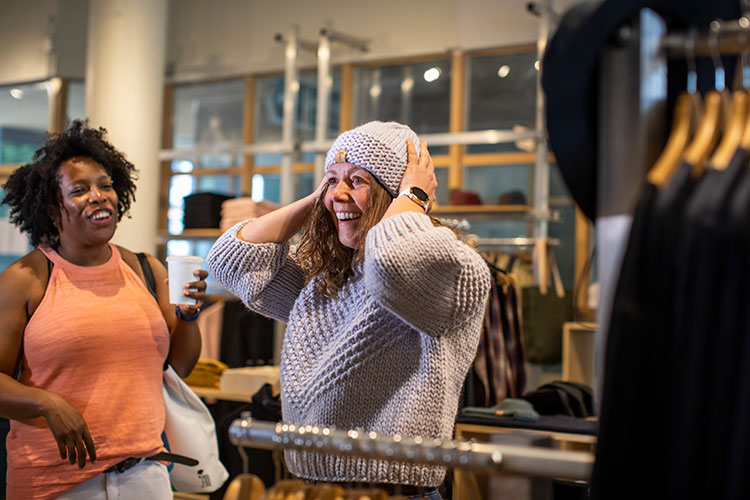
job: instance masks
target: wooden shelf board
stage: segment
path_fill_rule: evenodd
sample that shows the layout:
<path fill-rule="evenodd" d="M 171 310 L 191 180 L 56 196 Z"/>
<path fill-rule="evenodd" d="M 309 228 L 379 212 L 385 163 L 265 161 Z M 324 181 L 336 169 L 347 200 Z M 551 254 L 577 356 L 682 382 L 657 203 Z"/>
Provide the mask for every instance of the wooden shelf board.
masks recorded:
<path fill-rule="evenodd" d="M 442 205 L 433 208 L 429 214 L 473 214 L 525 214 L 531 211 L 531 207 L 524 205 Z"/>
<path fill-rule="evenodd" d="M 223 392 L 220 389 L 204 387 L 190 386 L 193 391 L 200 397 L 204 398 L 212 398 L 220 400 L 224 400 L 242 402 L 252 402 L 252 394 L 234 393 Z"/>
<path fill-rule="evenodd" d="M 202 228 L 200 229 L 187 229 L 179 234 L 174 234 L 166 232 L 159 234 L 159 237 L 165 240 L 182 239 L 208 239 L 217 238 L 224 232 L 218 228 Z"/>

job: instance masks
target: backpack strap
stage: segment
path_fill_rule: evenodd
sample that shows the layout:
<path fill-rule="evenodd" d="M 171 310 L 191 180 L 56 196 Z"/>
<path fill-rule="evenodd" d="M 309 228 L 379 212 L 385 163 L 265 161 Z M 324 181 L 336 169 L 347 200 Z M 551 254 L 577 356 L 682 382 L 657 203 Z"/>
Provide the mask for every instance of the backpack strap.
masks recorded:
<path fill-rule="evenodd" d="M 158 300 L 156 294 L 156 285 L 155 280 L 152 269 L 148 260 L 147 256 L 142 252 L 138 252 L 136 255 L 141 266 L 143 273 L 147 289 L 157 302 L 158 304 Z"/>

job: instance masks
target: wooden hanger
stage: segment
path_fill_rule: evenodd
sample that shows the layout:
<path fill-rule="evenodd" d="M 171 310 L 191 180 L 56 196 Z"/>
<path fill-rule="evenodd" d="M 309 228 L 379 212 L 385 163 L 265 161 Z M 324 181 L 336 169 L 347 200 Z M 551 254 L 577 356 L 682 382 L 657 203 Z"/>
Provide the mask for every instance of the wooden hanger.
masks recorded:
<path fill-rule="evenodd" d="M 741 143 L 747 121 L 749 97 L 748 92 L 743 89 L 733 93 L 731 100 L 731 104 L 726 126 L 720 142 L 708 163 L 709 168 L 717 170 L 724 170 L 729 166 L 730 162 Z"/>
<path fill-rule="evenodd" d="M 739 147 L 740 147 L 746 150 L 750 150 L 750 104 L 748 107 L 748 113 L 747 113 L 743 131 L 742 136 L 740 139 Z"/>
<path fill-rule="evenodd" d="M 345 490 L 341 486 L 330 484 L 320 484 L 311 486 L 307 491 L 305 500 L 336 500 L 342 497 Z"/>
<path fill-rule="evenodd" d="M 541 237 L 537 239 L 534 247 L 532 259 L 534 264 L 535 272 L 541 294 L 546 295 L 548 291 L 549 287 L 550 268 L 547 258 L 547 239 Z"/>
<path fill-rule="evenodd" d="M 264 484 L 260 478 L 254 474 L 242 473 L 237 476 L 231 481 L 224 494 L 223 500 L 259 500 L 266 490 Z"/>
<path fill-rule="evenodd" d="M 676 104 L 671 131 L 664 149 L 659 157 L 647 174 L 648 182 L 660 188 L 665 187 L 669 182 L 681 163 L 681 159 L 697 126 L 701 112 L 701 104 L 699 94 L 691 92 L 685 92 L 680 95 Z"/>
<path fill-rule="evenodd" d="M 719 137 L 722 126 L 722 122 L 727 113 L 724 109 L 726 104 L 726 97 L 722 95 L 724 93 L 714 90 L 710 90 L 705 96 L 703 104 L 703 113 L 694 137 L 685 151 L 683 158 L 688 163 L 693 166 L 693 174 L 697 177 L 702 176 L 705 169 L 706 162 L 714 147 Z"/>

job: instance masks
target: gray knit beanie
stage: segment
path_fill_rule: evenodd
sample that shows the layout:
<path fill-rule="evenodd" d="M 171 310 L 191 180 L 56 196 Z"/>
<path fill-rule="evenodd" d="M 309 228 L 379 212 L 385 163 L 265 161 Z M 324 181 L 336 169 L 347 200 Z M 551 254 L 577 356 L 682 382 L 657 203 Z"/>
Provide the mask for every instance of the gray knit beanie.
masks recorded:
<path fill-rule="evenodd" d="M 400 184 L 407 165 L 407 149 L 406 140 L 411 138 L 419 155 L 420 140 L 416 133 L 409 127 L 396 122 L 387 122 L 373 121 L 343 133 L 338 137 L 327 154 L 325 166 L 326 173 L 334 163 L 351 163 L 368 170 L 387 190 L 394 198 L 398 195 Z"/>

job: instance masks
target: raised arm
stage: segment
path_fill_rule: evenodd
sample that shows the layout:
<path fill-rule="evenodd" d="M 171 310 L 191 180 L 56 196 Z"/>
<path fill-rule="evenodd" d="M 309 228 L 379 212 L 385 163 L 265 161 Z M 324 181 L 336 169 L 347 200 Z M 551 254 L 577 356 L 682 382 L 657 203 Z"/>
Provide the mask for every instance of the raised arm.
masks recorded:
<path fill-rule="evenodd" d="M 286 243 L 301 230 L 313 208 L 315 201 L 320 195 L 325 184 L 324 180 L 313 193 L 290 204 L 272 211 L 245 224 L 237 234 L 237 238 L 244 241 L 257 244 L 264 243 Z"/>
<path fill-rule="evenodd" d="M 471 248 L 458 240 L 451 229 L 444 227 L 435 227 L 427 215 L 416 213 L 402 213 L 383 220 L 371 229 L 366 238 L 365 278 L 368 291 L 374 299 L 418 330 L 431 335 L 443 335 L 461 331 L 463 326 L 483 314 L 490 287 L 489 269 L 481 257 Z"/>
<path fill-rule="evenodd" d="M 209 272 L 221 285 L 238 297 L 251 309 L 263 315 L 287 323 L 289 313 L 295 301 L 305 284 L 305 275 L 299 265 L 289 257 L 289 239 L 301 230 L 325 184 L 323 181 L 313 193 L 288 205 L 275 210 L 256 219 L 240 223 L 226 231 L 213 245 L 206 260 L 206 265 Z"/>
<path fill-rule="evenodd" d="M 394 199 L 380 222 L 369 231 L 366 241 L 365 264 L 365 277 L 368 290 L 375 299 L 418 330 L 433 335 L 448 334 L 459 329 L 483 313 L 490 286 L 489 270 L 481 257 L 472 249 L 458 240 L 453 232 L 445 227 L 435 227 L 421 206 L 405 196 L 399 196 Z M 401 192 L 413 185 L 420 188 L 433 200 L 437 184 L 433 163 L 425 143 L 421 143 L 419 158 L 411 141 L 407 141 L 407 166 L 400 185 Z"/>

